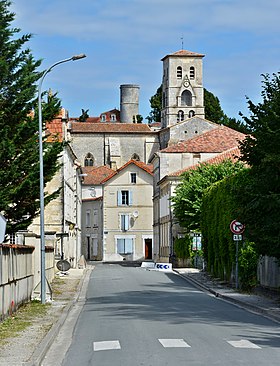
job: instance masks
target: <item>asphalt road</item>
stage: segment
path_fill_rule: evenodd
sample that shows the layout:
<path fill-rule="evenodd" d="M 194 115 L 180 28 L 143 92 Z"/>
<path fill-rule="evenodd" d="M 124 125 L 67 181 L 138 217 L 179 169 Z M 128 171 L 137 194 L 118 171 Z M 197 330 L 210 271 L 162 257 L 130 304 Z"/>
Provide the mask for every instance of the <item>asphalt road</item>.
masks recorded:
<path fill-rule="evenodd" d="M 280 362 L 280 329 L 279 324 L 242 309 L 195 288 L 184 279 L 173 273 L 166 273 L 116 265 L 99 264 L 94 268 L 89 281 L 85 303 L 81 307 L 78 319 L 73 334 L 68 328 L 67 332 L 71 339 L 70 346 L 64 357 L 62 366 L 112 366 L 126 366 L 199 365 L 203 366 L 221 365 L 225 366 L 238 365 L 278 366 Z"/>

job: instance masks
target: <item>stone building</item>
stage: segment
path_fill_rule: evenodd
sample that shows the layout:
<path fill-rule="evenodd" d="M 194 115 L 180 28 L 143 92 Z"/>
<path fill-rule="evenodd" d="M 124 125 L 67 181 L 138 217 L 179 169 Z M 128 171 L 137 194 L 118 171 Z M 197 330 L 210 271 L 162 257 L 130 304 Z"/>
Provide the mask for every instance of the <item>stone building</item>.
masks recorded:
<path fill-rule="evenodd" d="M 172 214 L 170 199 L 174 192 L 178 179 L 171 174 L 214 157 L 229 148 L 238 146 L 236 131 L 222 127 L 204 118 L 203 71 L 203 54 L 183 50 L 162 57 L 163 65 L 162 88 L 162 103 L 161 122 L 151 125 L 139 123 L 139 86 L 134 84 L 125 84 L 120 86 L 120 111 L 115 108 L 102 113 L 99 117 L 89 117 L 82 121 L 76 118 L 64 118 L 63 122 L 65 139 L 70 142 L 70 146 L 86 177 L 83 183 L 81 238 L 81 252 L 87 259 L 110 260 L 136 260 L 145 258 L 168 261 L 172 250 L 172 245 L 175 235 Z M 131 207 L 129 200 L 131 190 L 137 198 L 137 207 Z M 219 144 L 208 146 L 215 134 L 216 141 L 225 141 L 225 146 L 218 148 Z M 127 204 L 122 207 L 118 204 L 119 194 L 123 194 Z M 136 184 L 128 180 L 132 175 L 138 177 Z M 155 172 L 146 169 L 151 162 Z M 124 247 L 127 238 L 129 253 Z M 226 143 L 227 139 L 233 142 L 229 147 Z M 64 212 L 64 216 L 70 217 L 68 212 Z M 153 225 L 153 240 L 151 235 Z M 128 226 L 133 221 L 134 225 Z"/>

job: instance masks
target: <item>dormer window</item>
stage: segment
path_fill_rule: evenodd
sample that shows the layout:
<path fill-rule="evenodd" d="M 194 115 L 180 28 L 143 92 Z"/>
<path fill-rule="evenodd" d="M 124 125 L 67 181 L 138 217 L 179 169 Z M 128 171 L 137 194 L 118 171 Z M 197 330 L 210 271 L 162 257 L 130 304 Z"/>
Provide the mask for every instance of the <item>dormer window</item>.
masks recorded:
<path fill-rule="evenodd" d="M 106 122 L 106 114 L 102 114 L 101 117 L 101 122 Z"/>
<path fill-rule="evenodd" d="M 111 114 L 110 116 L 110 120 L 111 122 L 115 122 L 116 120 L 116 115 L 115 114 Z"/>
<path fill-rule="evenodd" d="M 183 67 L 179 66 L 177 68 L 177 79 L 182 79 L 182 68 Z"/>
<path fill-rule="evenodd" d="M 192 65 L 190 68 L 190 79 L 193 79 L 191 80 L 195 79 L 195 69 Z"/>

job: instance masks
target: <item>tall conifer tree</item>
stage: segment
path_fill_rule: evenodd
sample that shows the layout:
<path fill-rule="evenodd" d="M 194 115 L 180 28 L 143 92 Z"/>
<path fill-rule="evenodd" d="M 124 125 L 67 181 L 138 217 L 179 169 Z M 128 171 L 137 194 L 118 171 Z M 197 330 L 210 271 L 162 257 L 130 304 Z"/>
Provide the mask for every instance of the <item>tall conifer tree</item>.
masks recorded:
<path fill-rule="evenodd" d="M 280 149 L 280 72 L 271 75 L 263 75 L 263 89 L 261 95 L 263 99 L 261 103 L 255 104 L 248 98 L 248 106 L 250 113 L 249 117 L 242 116 L 250 130 L 250 134 L 246 138 L 241 144 L 242 160 L 251 166 L 250 174 L 251 182 L 244 187 L 243 196 L 245 200 L 242 211 L 247 228 L 247 232 L 251 239 L 256 243 L 259 254 L 274 256 L 280 259 Z"/>
<path fill-rule="evenodd" d="M 7 233 L 11 233 L 21 229 L 26 229 L 38 212 L 39 208 L 39 164 L 37 84 L 43 72 L 36 71 L 41 64 L 41 60 L 35 60 L 30 50 L 25 44 L 31 40 L 31 34 L 19 35 L 20 29 L 11 27 L 16 15 L 10 11 L 11 2 L 6 0 L 0 0 L 0 137 L 0 211 L 7 220 Z M 58 157 L 62 149 L 62 143 L 55 139 L 52 143 L 44 141 L 44 174 L 45 184 L 52 178 L 58 167 Z M 56 96 L 49 95 L 46 101 L 42 103 L 44 128 L 46 121 L 51 121 L 60 110 L 60 102 Z M 46 201 L 50 200 L 53 196 L 47 196 Z"/>

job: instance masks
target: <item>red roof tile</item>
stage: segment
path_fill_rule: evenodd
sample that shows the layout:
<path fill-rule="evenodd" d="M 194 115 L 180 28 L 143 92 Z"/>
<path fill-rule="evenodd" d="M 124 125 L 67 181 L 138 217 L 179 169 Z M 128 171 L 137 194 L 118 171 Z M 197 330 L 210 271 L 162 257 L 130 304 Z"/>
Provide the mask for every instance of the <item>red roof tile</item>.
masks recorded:
<path fill-rule="evenodd" d="M 83 184 L 86 185 L 97 185 L 102 184 L 103 180 L 110 176 L 111 176 L 115 175 L 115 171 L 105 166 L 93 167 L 95 166 L 88 166 L 82 168 L 83 174 L 87 174 L 88 175 L 84 177 Z"/>
<path fill-rule="evenodd" d="M 59 141 L 62 141 L 63 139 L 63 134 L 62 123 L 61 118 L 57 118 L 48 123 L 47 121 L 46 126 L 47 132 L 46 130 L 47 140 L 49 142 L 51 142 L 57 139 L 57 137 Z"/>
<path fill-rule="evenodd" d="M 71 133 L 140 133 L 154 133 L 147 124 L 143 124 L 119 123 L 98 123 L 78 122 L 71 122 Z"/>
<path fill-rule="evenodd" d="M 220 127 L 213 129 L 191 139 L 183 141 L 173 145 L 169 146 L 160 152 L 175 153 L 217 153 L 222 152 L 232 148 L 238 146 L 239 142 L 243 140 L 246 136 L 246 135 L 237 131 L 232 129 L 225 126 L 220 126 Z"/>
<path fill-rule="evenodd" d="M 120 122 L 120 111 L 116 108 L 109 111 L 102 112 L 99 117 L 89 117 L 86 119 L 86 123 L 100 123 L 100 122 L 104 123 L 108 123 L 112 122 L 111 119 L 111 115 L 114 114 L 116 118 L 116 121 L 112 123 L 115 123 Z M 72 122 L 79 121 L 79 117 L 71 117 L 69 120 Z M 106 121 L 101 121 L 101 116 L 104 115 L 106 116 Z M 84 123 L 83 121 L 82 123 Z"/>
<path fill-rule="evenodd" d="M 137 166 L 141 169 L 142 169 L 151 175 L 153 175 L 153 165 L 151 164 L 147 164 L 143 162 L 131 159 L 121 167 L 114 172 L 116 174 L 113 174 L 104 179 L 102 182 L 103 183 L 107 181 L 124 169 L 129 165 L 131 164 L 135 164 Z"/>
<path fill-rule="evenodd" d="M 132 159 L 130 160 L 117 170 L 118 171 L 120 171 L 127 167 L 128 165 L 133 164 L 134 164 L 140 168 L 144 170 L 150 174 L 152 175 L 153 173 L 153 165 L 151 164 L 147 164 L 141 161 L 136 160 Z"/>
<path fill-rule="evenodd" d="M 206 55 L 198 53 L 186 50 L 180 50 L 170 54 L 166 55 L 163 59 L 162 57 L 162 61 L 168 57 L 172 56 L 175 57 L 203 57 Z"/>

